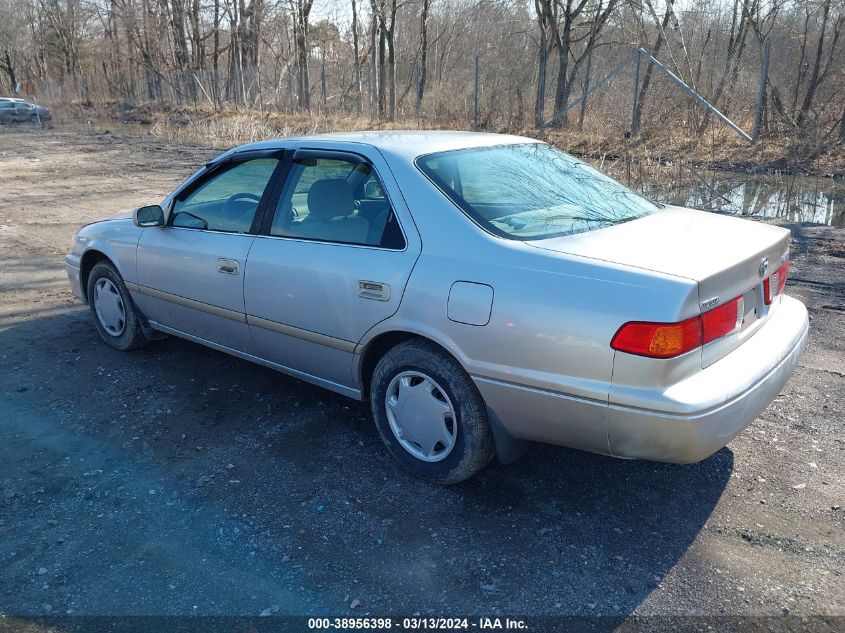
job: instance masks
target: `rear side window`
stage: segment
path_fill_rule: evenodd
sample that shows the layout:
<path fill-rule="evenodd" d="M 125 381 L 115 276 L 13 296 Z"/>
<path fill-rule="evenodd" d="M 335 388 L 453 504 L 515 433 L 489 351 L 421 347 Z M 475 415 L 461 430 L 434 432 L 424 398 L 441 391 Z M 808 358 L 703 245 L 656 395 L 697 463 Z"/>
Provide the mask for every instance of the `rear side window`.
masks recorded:
<path fill-rule="evenodd" d="M 277 158 L 257 158 L 249 160 L 233 163 L 175 201 L 171 217 L 171 225 L 176 227 L 239 233 L 246 233 L 250 230 L 259 202 L 270 179 L 279 162 Z"/>
<path fill-rule="evenodd" d="M 639 218 L 657 211 L 659 207 L 616 181 L 569 155 L 542 143 L 527 143 L 443 152 L 420 157 L 416 161 L 418 168 L 456 205 L 478 224 L 490 232 L 503 237 L 522 240 L 541 239 L 593 230 Z"/>
<path fill-rule="evenodd" d="M 374 169 L 370 164 L 355 159 L 314 158 L 295 158 L 278 202 L 269 235 L 399 249 L 404 248 L 404 237 Z"/>

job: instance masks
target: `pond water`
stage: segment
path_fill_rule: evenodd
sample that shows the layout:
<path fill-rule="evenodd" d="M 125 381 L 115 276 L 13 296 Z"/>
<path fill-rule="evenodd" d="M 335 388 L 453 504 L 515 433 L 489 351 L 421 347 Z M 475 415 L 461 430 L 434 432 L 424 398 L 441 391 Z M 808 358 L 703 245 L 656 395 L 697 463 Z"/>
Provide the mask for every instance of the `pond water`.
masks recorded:
<path fill-rule="evenodd" d="M 753 217 L 774 218 L 790 222 L 810 222 L 845 228 L 845 181 L 829 178 L 780 174 L 744 174 L 733 172 L 696 171 L 692 171 L 692 181 L 686 173 L 683 179 L 669 177 L 654 179 L 644 182 L 640 189 L 653 200 L 676 205 Z"/>

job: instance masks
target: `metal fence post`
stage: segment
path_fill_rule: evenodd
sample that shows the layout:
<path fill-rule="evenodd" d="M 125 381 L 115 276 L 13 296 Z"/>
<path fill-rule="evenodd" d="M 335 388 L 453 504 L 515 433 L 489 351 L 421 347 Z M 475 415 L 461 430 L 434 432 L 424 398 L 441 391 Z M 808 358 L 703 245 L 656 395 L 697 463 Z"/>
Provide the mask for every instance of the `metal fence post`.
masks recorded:
<path fill-rule="evenodd" d="M 756 105 L 755 118 L 754 124 L 751 136 L 751 144 L 756 143 L 759 133 L 764 108 L 767 80 L 769 61 L 771 49 L 771 41 L 767 38 L 764 44 L 763 56 L 761 66 L 760 79 Z"/>
<path fill-rule="evenodd" d="M 638 131 L 639 124 L 638 109 L 639 108 L 638 97 L 640 78 L 641 49 L 637 49 L 635 60 L 635 71 L 633 83 L 633 87 L 632 110 L 630 131 L 631 135 L 635 135 Z"/>
<path fill-rule="evenodd" d="M 474 126 L 477 130 L 480 124 L 479 107 L 479 56 L 475 55 L 475 68 L 474 91 Z"/>
<path fill-rule="evenodd" d="M 736 133 L 747 141 L 751 142 L 751 136 L 746 133 L 708 101 L 684 82 L 664 65 L 647 52 L 641 49 L 641 53 L 645 59 L 688 94 L 700 103 L 723 122 L 736 132 Z"/>

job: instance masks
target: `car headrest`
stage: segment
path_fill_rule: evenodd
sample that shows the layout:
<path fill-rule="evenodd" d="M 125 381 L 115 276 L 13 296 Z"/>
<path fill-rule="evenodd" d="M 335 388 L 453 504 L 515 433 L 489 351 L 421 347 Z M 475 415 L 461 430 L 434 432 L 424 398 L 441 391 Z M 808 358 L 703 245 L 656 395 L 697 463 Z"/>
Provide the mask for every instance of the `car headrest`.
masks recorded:
<path fill-rule="evenodd" d="M 322 179 L 313 183 L 308 191 L 307 200 L 309 215 L 316 220 L 328 221 L 337 216 L 346 216 L 352 214 L 354 200 L 352 188 L 345 179 Z"/>

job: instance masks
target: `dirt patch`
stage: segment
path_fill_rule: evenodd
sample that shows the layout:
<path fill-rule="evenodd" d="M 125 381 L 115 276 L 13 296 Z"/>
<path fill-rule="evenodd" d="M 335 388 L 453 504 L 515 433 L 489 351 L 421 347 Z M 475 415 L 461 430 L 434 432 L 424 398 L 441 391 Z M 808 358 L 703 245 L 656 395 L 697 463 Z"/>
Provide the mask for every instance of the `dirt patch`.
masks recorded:
<path fill-rule="evenodd" d="M 623 619 L 633 615 L 845 615 L 845 377 L 845 297 L 841 229 L 795 225 L 793 277 L 786 290 L 806 302 L 812 317 L 810 344 L 794 377 L 771 406 L 727 448 L 697 465 L 681 466 L 619 460 L 540 445 L 513 466 L 495 465 L 465 484 L 449 488 L 430 486 L 403 473 L 386 454 L 364 405 L 190 343 L 171 338 L 134 353 L 114 352 L 99 341 L 86 308 L 72 301 L 61 260 L 78 225 L 142 204 L 159 201 L 174 185 L 216 153 L 204 147 L 172 144 L 151 136 L 129 137 L 44 130 L 0 131 L 0 563 L 0 612 L 28 617 L 49 614 L 257 614 L 269 609 L 274 613 L 602 615 Z"/>

